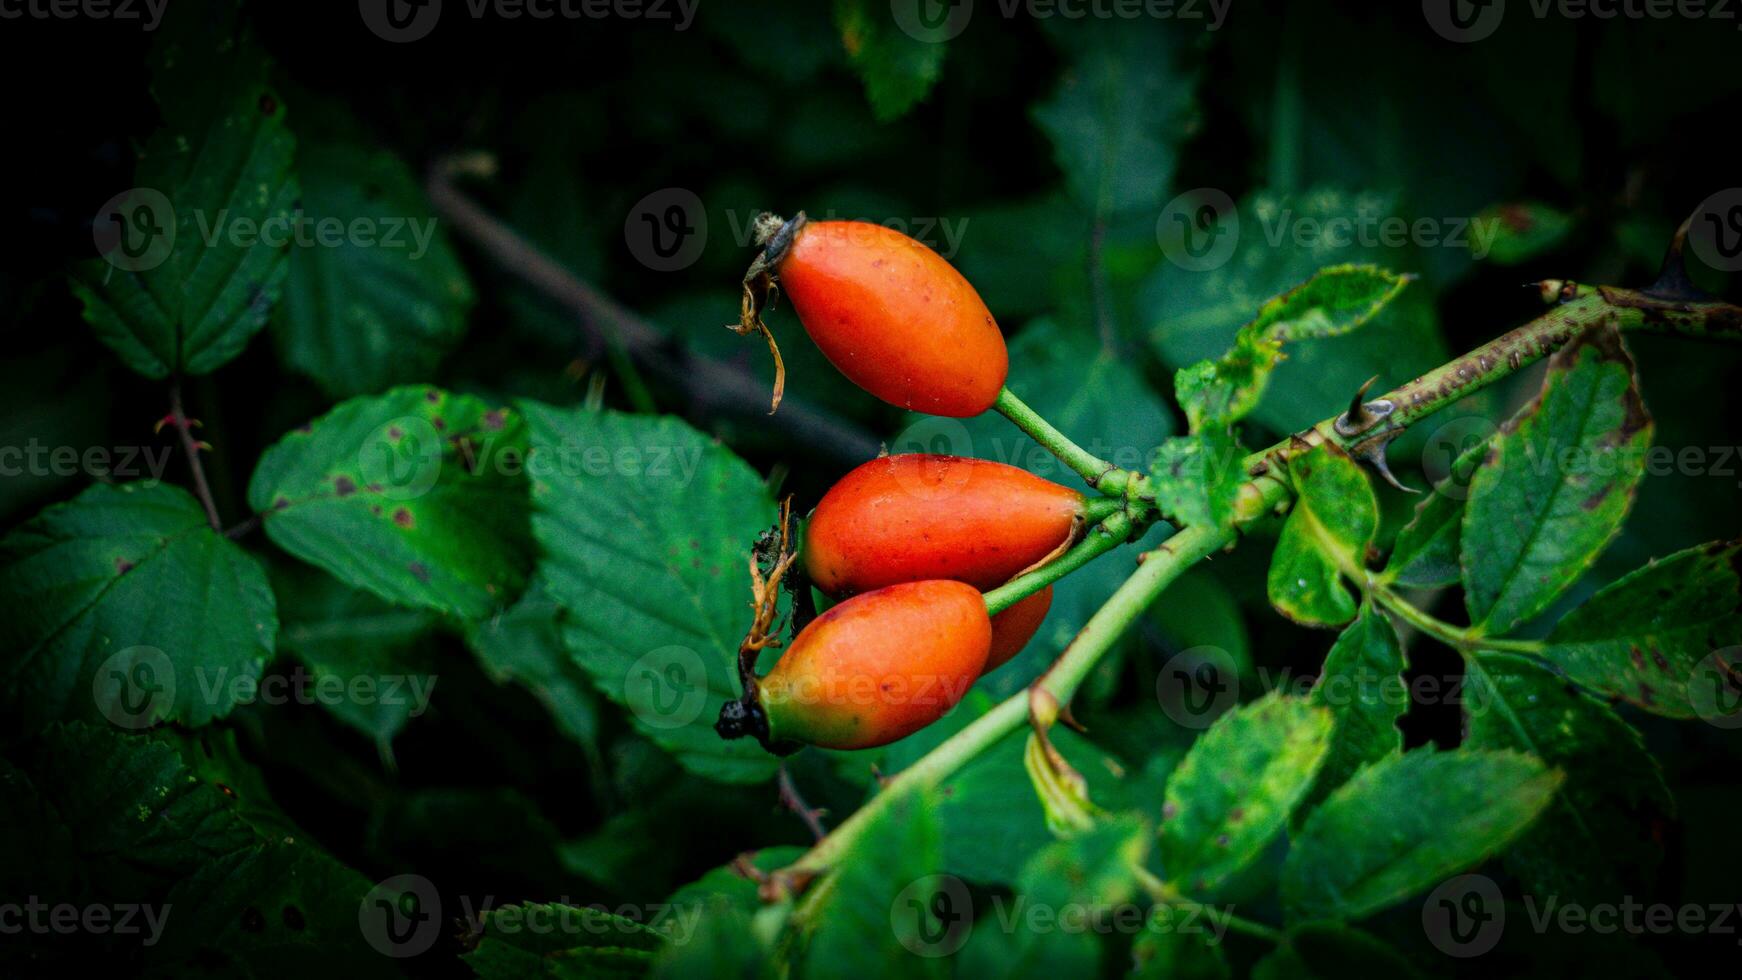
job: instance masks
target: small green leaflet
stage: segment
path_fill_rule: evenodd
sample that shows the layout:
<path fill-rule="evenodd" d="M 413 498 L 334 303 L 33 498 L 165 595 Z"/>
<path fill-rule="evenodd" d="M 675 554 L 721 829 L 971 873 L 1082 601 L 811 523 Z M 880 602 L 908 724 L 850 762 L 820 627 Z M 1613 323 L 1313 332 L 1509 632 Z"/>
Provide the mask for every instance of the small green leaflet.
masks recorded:
<path fill-rule="evenodd" d="M 1540 202 L 1526 201 L 1517 203 L 1497 204 L 1485 209 L 1472 220 L 1472 227 L 1493 227 L 1495 233 L 1486 256 L 1477 253 L 1476 258 L 1485 258 L 1496 265 L 1509 266 L 1522 264 L 1552 251 L 1564 242 L 1574 227 L 1574 220 L 1571 215 Z M 1471 243 L 1473 251 L 1478 251 L 1476 238 Z"/>
<path fill-rule="evenodd" d="M 1225 430 L 1215 428 L 1192 435 L 1171 437 L 1158 448 L 1150 470 L 1157 505 L 1168 520 L 1178 526 L 1224 526 L 1232 521 L 1239 488 L 1246 478 L 1243 451 L 1234 437 Z"/>
<path fill-rule="evenodd" d="M 1198 899 L 1210 898 L 1222 884 L 1253 862 L 1284 827 L 1291 812 L 1310 787 L 1331 745 L 1333 720 L 1331 710 L 1275 692 L 1220 716 L 1193 746 L 1168 781 L 1160 828 L 1159 853 L 1167 880 L 1184 893 Z"/>
<path fill-rule="evenodd" d="M 134 187 L 106 206 L 96 219 L 105 257 L 78 264 L 70 284 L 94 330 L 132 369 L 150 378 L 211 372 L 238 354 L 265 323 L 280 293 L 289 267 L 287 252 L 274 230 L 287 238 L 299 190 L 293 167 L 295 140 L 285 125 L 286 107 L 267 83 L 268 63 L 232 0 L 213 5 L 171 7 L 151 52 L 151 89 L 164 123 L 146 142 L 133 177 Z"/>
<path fill-rule="evenodd" d="M 266 534 L 284 550 L 325 570 L 347 584 L 368 590 L 389 603 L 478 619 L 513 601 L 523 587 L 532 561 L 524 461 L 527 429 L 517 413 L 431 387 L 413 386 L 344 402 L 306 427 L 284 437 L 262 455 L 249 486 L 248 504 L 263 515 Z"/>
<path fill-rule="evenodd" d="M 1474 628 L 1499 636 L 1539 613 L 1583 574 L 1620 528 L 1643 472 L 1653 426 L 1637 391 L 1633 363 L 1615 329 L 1608 325 L 1587 330 L 1551 359 L 1541 393 L 1524 411 L 1504 426 L 1470 484 L 1470 497 L 1463 516 L 1461 562 L 1468 610 Z"/>
<path fill-rule="evenodd" d="M 1281 874 L 1280 893 L 1287 919 L 1292 923 L 1325 920 L 1356 921 L 1397 903 L 1497 853 L 1520 836 L 1549 805 L 1563 775 L 1530 756 L 1513 752 L 1468 750 L 1439 752 L 1423 749 L 1392 756 L 1362 769 L 1314 810 L 1295 837 Z"/>
<path fill-rule="evenodd" d="M 747 561 L 757 536 L 776 522 L 776 508 L 762 479 L 731 451 L 677 419 L 545 406 L 527 401 L 523 406 L 532 432 L 533 532 L 543 553 L 539 568 L 547 590 L 566 610 L 561 629 L 570 655 L 603 694 L 628 709 L 636 729 L 675 755 L 685 767 L 705 777 L 730 782 L 755 782 L 773 775 L 777 761 L 752 740 L 724 741 L 711 728 L 724 701 L 737 696 L 736 651 L 749 624 L 750 580 Z"/>
<path fill-rule="evenodd" d="M 1357 618 L 1340 635 L 1326 657 L 1322 670 L 1308 700 L 1329 709 L 1335 719 L 1335 730 L 1327 758 L 1309 799 L 1317 803 L 1366 764 L 1377 762 L 1402 750 L 1402 736 L 1395 724 L 1409 706 L 1409 693 L 1402 676 L 1406 666 L 1402 649 L 1393 623 L 1370 602 L 1365 602 Z"/>
<path fill-rule="evenodd" d="M 1071 909 L 1112 910 L 1134 901 L 1138 893 L 1137 871 L 1146 858 L 1152 832 L 1134 813 L 1104 819 L 1072 837 L 1052 842 L 1031 856 L 1016 884 L 1015 891 L 1025 906 L 1063 913 Z M 1105 975 L 1100 963 L 1104 945 L 1088 930 L 1017 928 L 1012 935 L 1002 937 L 1005 959 L 1000 963 L 1002 975 L 1016 977 Z M 995 911 L 991 923 L 998 923 Z"/>
<path fill-rule="evenodd" d="M 1544 655 L 1581 685 L 1606 695 L 1620 698 L 1651 712 L 1673 718 L 1699 717 L 1734 728 L 1742 682 L 1742 588 L 1738 555 L 1742 553 L 1742 542 L 1712 542 L 1656 560 L 1605 587 L 1558 623 L 1547 639 Z"/>
<path fill-rule="evenodd" d="M 929 24 L 918 16 L 921 6 L 899 8 L 914 15 L 899 23 L 892 18 L 890 6 L 870 0 L 834 0 L 834 20 L 850 64 L 862 79 L 873 114 L 881 123 L 899 118 L 927 96 L 940 77 L 948 39 L 957 16 L 947 17 L 939 24 Z"/>
<path fill-rule="evenodd" d="M 1646 750 L 1640 735 L 1604 704 L 1578 692 L 1563 679 L 1522 657 L 1485 652 L 1467 660 L 1469 719 L 1466 747 L 1523 750 L 1564 771 L 1568 777 L 1555 803 L 1507 855 L 1506 862 L 1534 896 L 1589 903 L 1613 901 L 1627 895 L 1648 894 L 1663 848 L 1654 831 L 1675 810 L 1656 759 Z"/>
<path fill-rule="evenodd" d="M 1289 462 L 1298 497 L 1285 523 L 1272 556 L 1266 587 L 1273 606 L 1286 617 L 1306 626 L 1339 627 L 1356 617 L 1356 600 L 1339 580 L 1343 576 L 1355 578 L 1364 574 L 1366 556 L 1378 529 L 1379 505 L 1366 475 L 1347 453 L 1332 444 L 1322 444 Z"/>
<path fill-rule="evenodd" d="M 196 727 L 228 714 L 238 700 L 249 696 L 274 648 L 278 622 L 274 598 L 259 561 L 210 527 L 201 506 L 186 491 L 168 484 L 93 485 L 71 501 L 51 506 L 0 539 L 0 694 L 5 706 L 5 729 L 31 731 L 58 719 L 102 720 L 133 730 L 168 721 Z"/>
<path fill-rule="evenodd" d="M 1354 331 L 1377 316 L 1405 287 L 1411 278 L 1370 265 L 1338 265 L 1319 270 L 1310 280 L 1262 304 L 1255 319 L 1238 330 L 1232 348 L 1219 359 L 1202 361 L 1178 371 L 1175 380 L 1176 396 L 1186 412 L 1193 432 L 1232 424 L 1256 408 L 1269 381 L 1270 373 L 1283 357 L 1283 345 L 1297 340 L 1337 336 Z"/>

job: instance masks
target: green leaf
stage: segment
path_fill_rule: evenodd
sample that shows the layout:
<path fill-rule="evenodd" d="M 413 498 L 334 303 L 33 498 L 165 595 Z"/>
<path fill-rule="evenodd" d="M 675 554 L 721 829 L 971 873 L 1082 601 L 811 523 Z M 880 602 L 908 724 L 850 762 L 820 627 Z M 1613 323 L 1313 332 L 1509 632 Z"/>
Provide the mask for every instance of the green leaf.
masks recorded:
<path fill-rule="evenodd" d="M 1200 907 L 1185 911 L 1166 905 L 1156 905 L 1142 933 L 1134 940 L 1131 953 L 1133 968 L 1129 974 L 1132 980 L 1228 980 L 1232 975 L 1220 942 L 1207 920 L 1206 910 Z"/>
<path fill-rule="evenodd" d="M 1638 394 L 1632 361 L 1614 327 L 1606 326 L 1585 331 L 1551 359 L 1541 392 L 1525 410 L 1502 427 L 1483 466 L 1474 475 L 1463 521 L 1461 562 L 1468 609 L 1473 627 L 1492 635 L 1500 635 L 1540 612 L 1579 578 L 1619 530 L 1642 474 L 1653 425 Z"/>
<path fill-rule="evenodd" d="M 1054 929 L 1019 928 L 1006 940 L 1009 956 L 1005 976 L 1094 976 L 1104 974 L 1099 963 L 1105 944 L 1090 931 L 1068 929 L 1070 910 L 1084 910 L 1093 916 L 1108 915 L 1138 897 L 1137 871 L 1147 856 L 1150 829 L 1132 813 L 1099 821 L 1090 829 L 1068 839 L 1053 842 L 1031 856 L 1014 889 L 1024 908 L 1040 909 L 1059 917 Z"/>
<path fill-rule="evenodd" d="M 267 83 L 268 62 L 231 0 L 209 9 L 170 10 L 151 52 L 151 90 L 164 122 L 146 143 L 134 173 L 134 192 L 98 219 L 100 231 L 115 230 L 119 241 L 100 259 L 83 262 L 74 269 L 71 286 L 95 332 L 133 369 L 150 378 L 210 372 L 236 356 L 267 320 L 288 272 L 287 252 L 275 235 L 286 237 L 299 191 L 292 167 L 296 141 L 285 126 L 285 107 Z M 127 227 L 102 225 L 118 219 Z"/>
<path fill-rule="evenodd" d="M 1734 696 L 1736 657 L 1721 661 L 1714 653 L 1742 642 L 1742 574 L 1738 568 L 1742 542 L 1712 542 L 1656 560 L 1610 584 L 1560 621 L 1546 640 L 1545 656 L 1581 685 L 1668 717 L 1717 719 L 1732 712 L 1722 709 Z"/>
<path fill-rule="evenodd" d="M 643 975 L 664 942 L 658 933 L 637 922 L 595 908 L 552 904 L 525 903 L 492 909 L 484 913 L 478 945 L 463 957 L 482 980 L 516 980 L 528 977 L 565 978 Z"/>
<path fill-rule="evenodd" d="M 1296 340 L 1331 337 L 1349 333 L 1370 322 L 1400 294 L 1412 278 L 1371 265 L 1344 264 L 1321 269 L 1304 283 L 1269 301 L 1260 307 L 1256 318 L 1246 329 L 1285 344 Z"/>
<path fill-rule="evenodd" d="M 675 936 L 657 951 L 649 975 L 652 980 L 689 980 L 694 977 L 705 976 L 722 980 L 770 980 L 778 975 L 774 959 L 760 941 L 750 911 L 722 902 L 714 902 L 701 906 L 688 932 Z"/>
<path fill-rule="evenodd" d="M 370 888 L 369 882 L 308 842 L 284 837 L 211 862 L 170 891 L 165 907 L 173 909 L 160 947 L 151 956 L 179 964 L 195 964 L 215 975 L 298 978 L 317 974 L 362 975 L 378 968 L 383 958 L 367 945 L 359 926 L 359 908 Z"/>
<path fill-rule="evenodd" d="M 1489 450 L 1489 440 L 1484 439 L 1465 450 L 1452 461 L 1448 474 L 1417 506 L 1412 518 L 1398 533 L 1384 573 L 1384 580 L 1416 588 L 1440 588 L 1458 584 L 1460 580 L 1460 537 L 1466 501 L 1470 494 L 1470 482 Z"/>
<path fill-rule="evenodd" d="M 337 143 L 310 144 L 306 139 L 298 148 L 297 164 L 303 187 L 302 214 L 312 236 L 328 225 L 372 228 L 366 239 L 348 231 L 330 245 L 318 237 L 291 250 L 288 278 L 273 327 L 283 359 L 334 397 L 345 398 L 428 377 L 464 332 L 473 291 L 410 169 L 390 153 Z"/>
<path fill-rule="evenodd" d="M 1468 664 L 1471 710 L 1464 744 L 1472 748 L 1511 749 L 1530 753 L 1566 773 L 1566 781 L 1553 807 L 1508 853 L 1506 862 L 1533 895 L 1556 895 L 1569 902 L 1600 903 L 1650 891 L 1654 871 L 1662 858 L 1662 847 L 1653 832 L 1675 809 L 1656 760 L 1646 751 L 1641 736 L 1605 705 L 1577 692 L 1562 679 L 1522 657 L 1483 652 Z"/>
<path fill-rule="evenodd" d="M 850 63 L 863 82 L 874 115 L 879 122 L 888 122 L 903 115 L 928 95 L 939 79 L 954 16 L 933 27 L 916 18 L 898 24 L 889 6 L 868 0 L 834 0 L 835 23 Z"/>
<path fill-rule="evenodd" d="M 1375 318 L 1400 294 L 1411 278 L 1369 265 L 1337 265 L 1318 270 L 1309 280 L 1262 304 L 1255 318 L 1237 331 L 1232 348 L 1218 359 L 1202 361 L 1175 374 L 1176 396 L 1186 412 L 1193 432 L 1229 426 L 1258 407 L 1275 366 L 1283 359 L 1283 346 L 1296 340 L 1334 337 L 1352 332 Z"/>
<path fill-rule="evenodd" d="M 1237 440 L 1224 429 L 1214 428 L 1192 435 L 1171 437 L 1159 447 L 1150 468 L 1157 507 L 1169 521 L 1179 526 L 1225 526 L 1232 521 L 1239 488 L 1245 481 L 1244 454 Z"/>
<path fill-rule="evenodd" d="M 555 408 L 528 401 L 524 407 L 532 432 L 533 532 L 545 555 L 539 567 L 549 592 L 566 610 L 563 633 L 570 654 L 604 695 L 629 709 L 634 726 L 699 775 L 730 782 L 756 782 L 773 775 L 776 761 L 751 740 L 724 741 L 711 728 L 722 703 L 737 695 L 736 652 L 749 623 L 750 580 L 746 563 L 752 543 L 777 517 L 764 481 L 736 455 L 677 419 Z"/>
<path fill-rule="evenodd" d="M 1328 707 L 1335 719 L 1335 730 L 1327 758 L 1309 798 L 1316 803 L 1345 782 L 1363 766 L 1402 752 L 1402 736 L 1396 724 L 1409 706 L 1409 693 L 1402 676 L 1406 666 L 1397 633 L 1389 619 L 1369 602 L 1362 605 L 1360 614 L 1340 635 L 1326 657 L 1322 671 L 1309 696 L 1312 703 Z"/>
<path fill-rule="evenodd" d="M 1051 141 L 1068 190 L 1085 210 L 1100 216 L 1157 208 L 1173 180 L 1180 146 L 1195 125 L 1195 71 L 1185 66 L 1188 53 L 1180 34 L 1155 21 L 1079 25 L 1090 37 L 1077 38 L 1060 30 L 1056 35 L 1068 44 L 1071 62 L 1050 99 L 1033 108 L 1034 120 Z"/>
<path fill-rule="evenodd" d="M 1295 838 L 1281 874 L 1280 895 L 1289 922 L 1362 919 L 1481 861 L 1516 840 L 1548 805 L 1563 776 L 1532 757 L 1511 752 L 1415 750 L 1363 768 L 1310 815 Z"/>
<path fill-rule="evenodd" d="M 562 732 L 595 753 L 599 735 L 598 699 L 587 673 L 571 659 L 563 640 L 565 614 L 536 577 L 516 605 L 484 622 L 479 623 L 468 633 L 467 641 L 485 672 L 498 683 L 513 681 L 525 687 L 543 703 Z"/>
<path fill-rule="evenodd" d="M 0 540 L 0 684 L 8 729 L 30 732 L 55 719 L 103 720 L 136 729 L 167 720 L 194 727 L 226 715 L 272 655 L 278 624 L 273 596 L 259 562 L 209 526 L 202 508 L 185 490 L 165 484 L 94 485 L 73 500 L 47 508 Z"/>
<path fill-rule="evenodd" d="M 438 662 L 420 642 L 440 621 L 432 612 L 393 607 L 364 592 L 350 589 L 316 569 L 282 563 L 271 578 L 282 621 L 278 647 L 310 670 L 310 686 L 321 706 L 344 723 L 373 738 L 385 759 L 391 756 L 391 742 L 409 720 L 423 714 L 440 672 Z"/>
<path fill-rule="evenodd" d="M 1266 587 L 1272 605 L 1288 619 L 1309 626 L 1340 626 L 1356 617 L 1356 601 L 1338 577 L 1360 578 L 1364 571 L 1366 555 L 1376 535 L 1379 520 L 1378 503 L 1367 477 L 1346 451 L 1327 443 L 1291 460 L 1288 466 L 1298 497 L 1286 520 L 1272 556 Z"/>
<path fill-rule="evenodd" d="M 1471 238 L 1472 256 L 1502 266 L 1519 265 L 1551 252 L 1563 244 L 1573 230 L 1574 220 L 1569 214 L 1540 202 L 1528 201 L 1490 206 L 1471 220 L 1476 228 L 1491 227 L 1495 232 L 1485 255 L 1481 252 L 1480 238 Z"/>
<path fill-rule="evenodd" d="M 1219 717 L 1194 745 L 1168 780 L 1158 851 L 1167 880 L 1185 893 L 1201 898 L 1211 894 L 1259 857 L 1288 821 L 1288 817 L 1306 793 L 1332 745 L 1333 717 L 1331 710 L 1274 691 L 1262 699 L 1239 707 Z"/>
<path fill-rule="evenodd" d="M 77 722 L 52 725 L 41 734 L 10 746 L 0 767 L 0 812 L 6 813 L 8 830 L 0 847 L 0 881 L 8 884 L 6 895 L 41 893 L 54 881 L 88 898 L 118 897 L 136 901 L 145 891 L 187 876 L 208 863 L 243 853 L 257 841 L 253 830 L 235 814 L 226 796 L 188 772 L 175 745 L 152 737 L 123 735 L 111 729 Z"/>
<path fill-rule="evenodd" d="M 801 924 L 810 937 L 792 972 L 799 978 L 862 976 L 942 976 L 943 961 L 936 954 L 955 951 L 972 908 L 965 907 L 967 894 L 958 880 L 935 873 L 942 853 L 941 834 L 932 810 L 932 795 L 921 790 L 892 800 L 841 858 L 828 880 L 811 886 L 827 888 L 825 901 L 811 903 Z"/>
<path fill-rule="evenodd" d="M 417 385 L 345 402 L 304 428 L 284 437 L 260 458 L 249 487 L 249 505 L 264 515 L 266 534 L 284 550 L 394 604 L 480 619 L 517 597 L 531 564 L 526 483 L 522 470 L 526 443 L 525 424 L 513 411 L 491 408 L 477 398 Z"/>
<path fill-rule="evenodd" d="M 1352 393 L 1374 375 L 1405 380 L 1441 363 L 1445 354 L 1430 292 L 1410 289 L 1378 313 L 1358 334 L 1330 337 L 1292 349 L 1279 365 L 1264 348 L 1280 338 L 1243 330 L 1258 309 L 1314 278 L 1323 267 L 1378 262 L 1391 269 L 1408 269 L 1419 264 L 1418 252 L 1363 244 L 1358 234 L 1329 234 L 1331 227 L 1357 227 L 1398 213 L 1394 198 L 1324 189 L 1289 196 L 1264 191 L 1242 200 L 1237 209 L 1227 208 L 1211 231 L 1216 243 L 1232 243 L 1227 260 L 1210 268 L 1187 268 L 1171 260 L 1160 263 L 1144 288 L 1142 301 L 1154 347 L 1168 366 L 1180 368 L 1221 359 L 1232 348 L 1249 366 L 1234 365 L 1218 386 L 1233 409 L 1249 409 L 1253 420 L 1276 432 L 1297 431 L 1346 406 Z M 1206 394 L 1202 418 L 1215 417 L 1217 401 Z M 1266 378 L 1261 405 L 1251 387 L 1261 375 Z M 1347 323 L 1350 311 L 1339 306 L 1343 313 L 1325 318 L 1332 323 Z M 1382 279 L 1363 277 L 1371 286 Z"/>

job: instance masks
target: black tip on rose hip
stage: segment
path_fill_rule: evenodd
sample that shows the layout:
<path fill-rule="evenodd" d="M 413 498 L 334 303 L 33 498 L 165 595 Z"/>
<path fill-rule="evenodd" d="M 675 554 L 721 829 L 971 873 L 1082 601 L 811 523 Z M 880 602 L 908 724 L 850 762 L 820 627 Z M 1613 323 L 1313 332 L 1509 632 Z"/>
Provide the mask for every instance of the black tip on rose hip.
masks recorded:
<path fill-rule="evenodd" d="M 760 704 L 753 700 L 735 700 L 724 703 L 713 728 L 723 739 L 732 740 L 753 735 L 765 750 L 777 755 L 788 756 L 803 746 L 796 743 L 772 741 L 766 713 Z"/>

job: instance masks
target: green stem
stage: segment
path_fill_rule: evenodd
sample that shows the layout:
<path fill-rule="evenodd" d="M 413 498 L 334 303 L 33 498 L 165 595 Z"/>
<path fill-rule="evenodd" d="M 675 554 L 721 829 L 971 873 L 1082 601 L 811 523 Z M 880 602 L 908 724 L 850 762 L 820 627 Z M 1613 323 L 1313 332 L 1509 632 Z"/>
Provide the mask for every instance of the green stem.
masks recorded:
<path fill-rule="evenodd" d="M 1467 651 L 1477 648 L 1500 651 L 1540 654 L 1543 645 L 1537 641 L 1488 638 L 1477 631 L 1452 625 L 1433 617 L 1384 586 L 1370 581 L 1367 593 L 1383 607 L 1422 633 L 1460 651 Z"/>
<path fill-rule="evenodd" d="M 1114 514 L 1088 532 L 1084 539 L 1053 561 L 1017 577 L 985 594 L 989 614 L 995 615 L 1071 573 L 1130 539 L 1133 523 L 1125 513 Z"/>
<path fill-rule="evenodd" d="M 1117 468 L 1079 446 L 1019 399 L 1006 387 L 1001 390 L 993 407 L 1036 442 L 1059 459 L 1080 476 L 1092 487 L 1099 487 L 1103 477 Z"/>

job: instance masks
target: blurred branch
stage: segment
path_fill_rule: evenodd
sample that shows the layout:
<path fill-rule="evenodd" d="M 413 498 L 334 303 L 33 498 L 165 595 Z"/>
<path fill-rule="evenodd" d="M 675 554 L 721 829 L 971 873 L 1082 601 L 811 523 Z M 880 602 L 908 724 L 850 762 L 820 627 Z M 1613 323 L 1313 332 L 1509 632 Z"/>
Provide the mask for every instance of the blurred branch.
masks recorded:
<path fill-rule="evenodd" d="M 587 333 L 609 346 L 615 346 L 650 373 L 681 391 L 692 414 L 704 417 L 728 416 L 772 425 L 794 441 L 839 462 L 858 463 L 877 455 L 881 444 L 869 431 L 831 413 L 790 399 L 776 415 L 767 414 L 768 389 L 750 374 L 682 348 L 656 327 L 565 268 L 458 189 L 455 178 L 482 170 L 478 157 L 453 157 L 438 161 L 430 170 L 426 191 L 438 214 L 504 268 L 572 314 Z"/>

